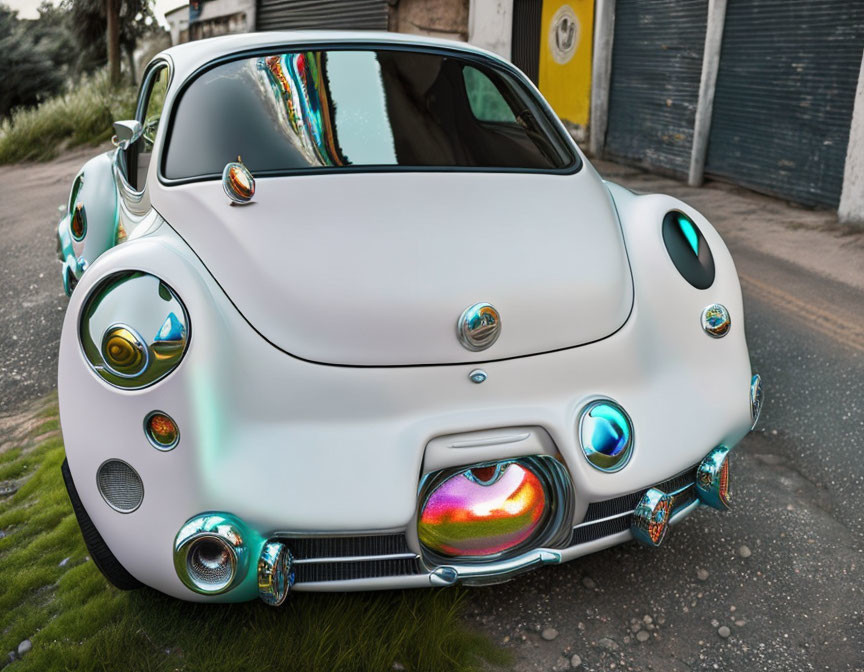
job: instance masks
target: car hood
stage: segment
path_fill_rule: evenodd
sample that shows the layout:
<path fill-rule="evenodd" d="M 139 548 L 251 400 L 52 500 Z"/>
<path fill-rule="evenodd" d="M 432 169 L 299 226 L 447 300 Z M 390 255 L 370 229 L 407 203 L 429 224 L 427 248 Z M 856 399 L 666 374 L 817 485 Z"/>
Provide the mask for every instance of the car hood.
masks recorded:
<path fill-rule="evenodd" d="M 376 366 L 469 363 L 536 354 L 581 345 L 609 336 L 626 322 L 633 303 L 632 280 L 620 225 L 610 195 L 597 174 L 588 165 L 574 175 L 453 172 L 353 173 L 260 178 L 252 204 L 231 207 L 218 181 L 159 187 L 152 195 L 153 206 L 190 245 L 249 323 L 272 344 L 295 356 L 316 362 L 345 365 Z M 457 337 L 457 322 L 464 309 L 478 302 L 490 302 L 500 313 L 501 335 L 491 347 L 478 353 L 464 348 Z"/>

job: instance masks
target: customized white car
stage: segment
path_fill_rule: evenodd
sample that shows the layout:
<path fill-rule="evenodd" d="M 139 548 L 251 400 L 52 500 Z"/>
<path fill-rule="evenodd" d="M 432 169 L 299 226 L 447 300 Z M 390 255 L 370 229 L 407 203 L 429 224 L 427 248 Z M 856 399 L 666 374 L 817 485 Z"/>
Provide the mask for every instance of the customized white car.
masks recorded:
<path fill-rule="evenodd" d="M 66 450 L 65 481 L 92 558 L 113 584 L 126 589 L 144 585 L 187 600 L 283 602 L 291 590 L 344 591 L 498 582 L 539 565 L 561 563 L 631 539 L 658 546 L 670 527 L 702 503 L 722 510 L 729 505 L 729 452 L 756 423 L 762 403 L 761 380 L 752 374 L 744 331 L 741 293 L 732 258 L 709 221 L 685 203 L 664 195 L 638 195 L 601 179 L 531 82 L 506 60 L 466 44 L 385 33 L 290 32 L 227 36 L 173 47 L 156 56 L 144 74 L 135 120 L 116 122 L 116 149 L 88 162 L 76 179 L 58 232 L 64 283 L 71 295 L 59 350 L 59 400 Z"/>

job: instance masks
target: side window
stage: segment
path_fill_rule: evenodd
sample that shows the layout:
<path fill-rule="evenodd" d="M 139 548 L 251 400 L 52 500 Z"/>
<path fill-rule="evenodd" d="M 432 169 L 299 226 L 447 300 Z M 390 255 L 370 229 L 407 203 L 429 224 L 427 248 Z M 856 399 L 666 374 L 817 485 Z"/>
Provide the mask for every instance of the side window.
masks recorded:
<path fill-rule="evenodd" d="M 138 120 L 142 123 L 144 143 L 141 149 L 142 152 L 151 152 L 156 133 L 158 129 L 167 89 L 168 77 L 168 66 L 161 66 L 150 82 L 150 88 L 145 93 L 146 101 L 142 118 Z"/>
<path fill-rule="evenodd" d="M 516 123 L 516 119 L 509 105 L 496 86 L 484 73 L 470 66 L 464 66 L 462 70 L 466 91 L 472 112 L 476 119 L 483 122 Z"/>
<path fill-rule="evenodd" d="M 137 120 L 142 124 L 143 130 L 141 138 L 133 145 L 129 149 L 127 153 L 127 170 L 129 184 L 138 191 L 142 191 L 145 185 L 152 154 L 153 145 L 160 122 L 168 83 L 169 71 L 167 65 L 160 65 L 156 70 L 149 74 L 139 99 Z"/>

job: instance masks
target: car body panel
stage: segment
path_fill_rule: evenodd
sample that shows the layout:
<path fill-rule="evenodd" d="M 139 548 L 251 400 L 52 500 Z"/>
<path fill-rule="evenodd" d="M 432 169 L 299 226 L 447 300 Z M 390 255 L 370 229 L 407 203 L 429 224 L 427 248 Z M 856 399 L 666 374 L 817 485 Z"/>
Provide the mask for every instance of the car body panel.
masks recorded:
<path fill-rule="evenodd" d="M 374 366 L 455 363 L 507 358 L 567 348 L 607 337 L 623 325 L 632 308 L 632 281 L 616 212 L 606 189 L 592 170 L 569 175 L 421 172 L 331 174 L 258 179 L 254 202 L 244 207 L 231 206 L 218 181 L 179 185 L 154 194 L 153 205 L 195 251 L 237 307 L 264 337 L 285 351 L 303 359 L 331 364 Z M 466 350 L 454 336 L 461 311 L 478 302 L 489 302 L 500 312 L 503 329 L 497 343 L 479 353 Z"/>

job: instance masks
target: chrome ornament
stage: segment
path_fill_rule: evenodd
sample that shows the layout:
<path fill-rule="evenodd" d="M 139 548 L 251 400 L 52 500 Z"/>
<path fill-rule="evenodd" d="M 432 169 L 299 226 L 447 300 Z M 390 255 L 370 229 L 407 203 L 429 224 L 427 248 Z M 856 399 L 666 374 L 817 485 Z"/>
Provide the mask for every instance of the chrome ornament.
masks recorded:
<path fill-rule="evenodd" d="M 487 375 L 485 371 L 481 369 L 474 369 L 469 374 L 469 378 L 473 383 L 477 384 L 481 384 L 487 380 Z"/>
<path fill-rule="evenodd" d="M 731 318 L 727 309 L 720 303 L 710 305 L 703 310 L 701 317 L 701 322 L 703 330 L 709 335 L 715 338 L 722 338 L 728 333 L 731 327 Z"/>
<path fill-rule="evenodd" d="M 255 192 L 255 180 L 251 173 L 242 162 L 239 156 L 237 162 L 229 162 L 224 168 L 222 178 L 223 189 L 233 204 L 245 204 L 251 201 Z"/>
<path fill-rule="evenodd" d="M 718 510 L 726 510 L 730 508 L 729 474 L 729 463 L 728 459 L 730 451 L 728 447 L 721 445 L 713 449 L 703 460 L 697 468 L 695 485 L 697 494 L 701 502 Z"/>
<path fill-rule="evenodd" d="M 467 349 L 473 351 L 485 350 L 495 343 L 501 332 L 501 320 L 498 311 L 488 303 L 477 303 L 467 308 L 460 317 L 457 324 L 457 333 L 460 343 Z"/>
<path fill-rule="evenodd" d="M 598 470 L 612 472 L 622 469 L 630 459 L 634 442 L 632 422 L 621 406 L 610 400 L 597 400 L 588 404 L 581 413 L 578 428 L 578 433 L 583 452 L 589 463 Z"/>
<path fill-rule="evenodd" d="M 667 533 L 672 510 L 672 497 L 656 488 L 651 488 L 645 493 L 634 511 L 631 526 L 631 531 L 635 539 L 646 546 L 656 547 L 661 545 Z"/>
<path fill-rule="evenodd" d="M 263 547 L 258 563 L 257 576 L 259 597 L 269 606 L 279 606 L 285 601 L 294 582 L 295 576 L 293 569 L 293 557 L 288 548 L 282 542 L 266 542 Z"/>
<path fill-rule="evenodd" d="M 754 429 L 760 417 L 764 399 L 762 380 L 760 374 L 754 374 L 751 379 L 750 390 L 751 414 L 752 423 L 751 430 Z"/>

